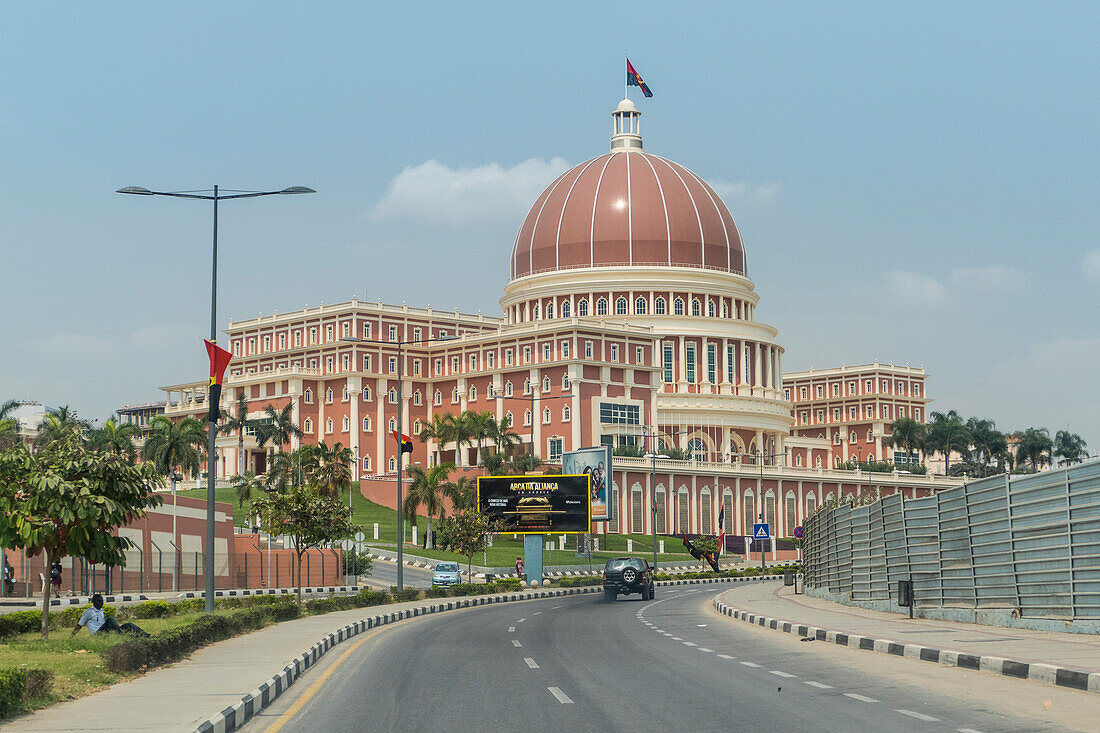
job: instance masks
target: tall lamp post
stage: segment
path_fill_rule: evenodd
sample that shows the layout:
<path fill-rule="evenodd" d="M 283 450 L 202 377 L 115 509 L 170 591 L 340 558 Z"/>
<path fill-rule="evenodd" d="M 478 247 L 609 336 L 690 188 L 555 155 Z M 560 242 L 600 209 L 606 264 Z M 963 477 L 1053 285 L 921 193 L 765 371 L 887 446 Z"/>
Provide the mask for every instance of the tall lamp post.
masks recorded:
<path fill-rule="evenodd" d="M 403 383 L 403 368 L 402 347 L 406 345 L 455 340 L 459 336 L 448 335 L 431 338 L 393 341 L 386 341 L 348 337 L 340 338 L 341 342 L 375 344 L 397 346 L 397 392 L 398 396 L 397 419 L 397 431 L 399 436 L 403 434 L 403 410 L 404 406 Z M 403 454 L 399 441 L 397 453 L 397 469 L 396 473 L 397 485 L 397 561 L 397 587 L 399 591 L 403 590 L 403 553 L 404 531 L 403 494 Z"/>
<path fill-rule="evenodd" d="M 222 193 L 216 184 L 211 191 L 163 192 L 135 186 L 120 188 L 117 193 L 147 196 L 162 196 L 213 201 L 213 228 L 210 326 L 210 341 L 216 343 L 217 328 L 216 321 L 216 305 L 218 238 L 218 206 L 220 201 L 226 200 L 278 195 L 316 193 L 312 188 L 296 186 L 274 191 L 231 191 L 227 194 Z M 208 419 L 207 501 L 205 583 L 205 613 L 214 612 L 214 543 L 215 527 L 214 518 L 215 486 L 214 469 L 216 446 L 216 422 Z"/>
<path fill-rule="evenodd" d="M 766 503 L 764 498 L 762 486 L 764 469 L 764 460 L 769 455 L 773 457 L 783 456 L 788 455 L 786 451 L 778 453 L 767 454 L 763 452 L 758 448 L 755 453 L 743 453 L 731 454 L 731 457 L 749 457 L 755 459 L 759 467 L 758 490 L 758 494 L 761 504 L 761 516 L 765 521 L 767 520 L 766 509 Z M 761 575 L 763 579 L 765 569 L 765 551 L 763 545 L 761 547 Z M 776 527 L 772 532 L 772 540 L 774 544 L 778 530 Z M 777 502 L 780 498 L 779 495 L 779 484 L 777 479 Z"/>
<path fill-rule="evenodd" d="M 670 456 L 657 453 L 657 448 L 652 447 L 643 457 L 650 458 L 651 462 L 651 517 L 653 568 L 655 574 L 657 566 L 658 543 L 656 526 L 657 512 L 655 475 L 655 463 L 658 458 L 666 459 Z M 643 441 L 660 437 L 674 437 L 688 433 L 688 431 L 679 431 L 675 433 L 658 433 L 654 427 L 652 431 L 642 434 Z M 671 496 L 671 485 L 669 493 Z"/>

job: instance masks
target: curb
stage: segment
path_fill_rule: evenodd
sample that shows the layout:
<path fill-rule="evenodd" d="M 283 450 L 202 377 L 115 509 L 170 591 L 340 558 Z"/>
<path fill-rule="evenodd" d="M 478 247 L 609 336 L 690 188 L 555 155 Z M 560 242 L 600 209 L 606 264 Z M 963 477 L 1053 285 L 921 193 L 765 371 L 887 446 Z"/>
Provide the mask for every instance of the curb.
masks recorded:
<path fill-rule="evenodd" d="M 246 589 L 216 590 L 214 594 L 216 598 L 221 597 L 240 597 L 264 595 L 282 595 L 297 594 L 297 588 L 276 588 L 274 589 Z M 302 590 L 303 596 L 313 594 L 357 593 L 366 586 L 323 586 L 307 587 L 303 586 Z M 190 591 L 181 593 L 175 597 L 184 599 L 205 598 L 205 591 Z"/>
<path fill-rule="evenodd" d="M 1018 679 L 1026 679 L 1087 692 L 1100 693 L 1100 673 L 1092 673 L 1039 663 L 1031 663 L 990 656 L 982 656 L 881 639 L 848 634 L 789 621 L 756 615 L 729 605 L 715 598 L 712 604 L 718 613 L 757 626 L 861 650 L 865 650 L 936 663 L 946 666 L 988 672 Z"/>
<path fill-rule="evenodd" d="M 415 617 L 477 606 L 573 595 L 602 593 L 602 585 L 546 590 L 534 590 L 524 593 L 512 593 L 496 596 L 475 596 L 378 615 L 352 623 L 324 636 L 318 642 L 286 664 L 283 669 L 235 703 L 200 723 L 195 733 L 229 733 L 238 729 L 286 692 L 302 674 L 315 664 L 336 645 L 370 629 Z M 757 577 L 693 579 L 665 581 L 658 581 L 654 584 L 661 587 L 680 585 L 709 584 L 724 582 L 744 582 L 761 580 Z"/>

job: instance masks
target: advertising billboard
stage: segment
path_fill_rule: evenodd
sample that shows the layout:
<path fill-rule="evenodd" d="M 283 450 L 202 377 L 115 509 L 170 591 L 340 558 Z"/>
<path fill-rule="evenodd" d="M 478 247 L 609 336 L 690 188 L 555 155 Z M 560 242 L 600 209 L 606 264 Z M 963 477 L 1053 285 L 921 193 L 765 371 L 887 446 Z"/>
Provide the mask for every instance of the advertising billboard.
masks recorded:
<path fill-rule="evenodd" d="M 502 533 L 531 534 L 562 534 L 585 533 L 590 532 L 590 474 L 568 475 L 490 476 L 477 478 L 477 503 L 479 510 L 503 524 Z"/>
<path fill-rule="evenodd" d="M 591 520 L 594 522 L 614 519 L 614 505 L 610 500 L 612 477 L 612 448 L 608 446 L 599 446 L 567 452 L 562 457 L 562 474 L 587 474 L 591 476 Z"/>

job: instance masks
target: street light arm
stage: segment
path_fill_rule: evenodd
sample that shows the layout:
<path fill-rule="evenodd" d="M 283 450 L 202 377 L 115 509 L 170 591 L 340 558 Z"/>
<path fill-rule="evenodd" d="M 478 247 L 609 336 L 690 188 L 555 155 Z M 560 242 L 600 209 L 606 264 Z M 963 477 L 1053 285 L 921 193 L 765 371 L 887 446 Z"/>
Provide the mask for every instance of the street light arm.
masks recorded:
<path fill-rule="evenodd" d="M 162 196 L 206 200 L 211 200 L 229 198 L 229 197 L 184 193 L 167 192 L 153 191 L 139 187 L 133 186 L 117 189 L 116 193 L 149 196 Z"/>

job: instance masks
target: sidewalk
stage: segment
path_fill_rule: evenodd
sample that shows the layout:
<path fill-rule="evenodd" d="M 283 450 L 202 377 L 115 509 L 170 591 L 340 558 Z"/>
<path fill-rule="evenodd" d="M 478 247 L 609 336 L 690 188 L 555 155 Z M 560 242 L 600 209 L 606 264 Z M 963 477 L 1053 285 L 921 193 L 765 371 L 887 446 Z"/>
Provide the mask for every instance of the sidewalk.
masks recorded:
<path fill-rule="evenodd" d="M 827 630 L 841 634 L 959 653 L 976 657 L 997 658 L 1033 665 L 1043 665 L 1089 673 L 1100 673 L 1100 637 L 1080 634 L 997 627 L 937 620 L 917 619 L 845 605 L 801 594 L 794 596 L 793 589 L 774 582 L 755 582 L 736 587 L 720 595 L 718 600 L 734 608 L 754 615 Z"/>

